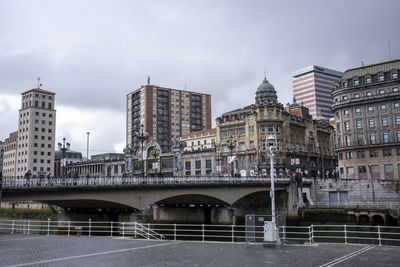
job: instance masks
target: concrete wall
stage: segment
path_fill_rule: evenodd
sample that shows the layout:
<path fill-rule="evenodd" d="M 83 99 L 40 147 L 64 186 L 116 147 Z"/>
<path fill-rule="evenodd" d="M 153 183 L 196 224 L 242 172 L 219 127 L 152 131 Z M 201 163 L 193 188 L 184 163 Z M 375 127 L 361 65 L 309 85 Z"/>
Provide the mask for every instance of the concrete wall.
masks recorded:
<path fill-rule="evenodd" d="M 363 180 L 355 179 L 351 180 L 333 179 L 314 179 L 311 188 L 311 193 L 312 201 L 317 202 L 329 202 L 329 192 L 338 192 L 343 191 L 348 192 L 348 202 L 373 202 L 375 195 L 375 202 L 400 202 L 400 186 L 399 181 L 394 181 L 372 180 Z"/>

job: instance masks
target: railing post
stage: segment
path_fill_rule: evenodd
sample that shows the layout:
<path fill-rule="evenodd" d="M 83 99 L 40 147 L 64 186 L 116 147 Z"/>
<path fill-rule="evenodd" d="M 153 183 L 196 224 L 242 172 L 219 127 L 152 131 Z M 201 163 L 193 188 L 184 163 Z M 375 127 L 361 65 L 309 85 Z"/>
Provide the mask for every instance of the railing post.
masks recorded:
<path fill-rule="evenodd" d="M 176 224 L 174 224 L 174 241 L 176 241 Z"/>
<path fill-rule="evenodd" d="M 378 232 L 378 236 L 379 246 L 381 246 L 381 236 L 380 225 L 377 226 Z"/>
<path fill-rule="evenodd" d="M 347 227 L 345 223 L 344 228 L 344 235 L 345 243 L 347 246 Z"/>
<path fill-rule="evenodd" d="M 47 234 L 49 237 L 50 231 L 50 218 L 48 218 L 48 223 Z"/>
<path fill-rule="evenodd" d="M 234 243 L 234 226 L 232 223 L 231 227 L 232 237 L 232 243 Z"/>
<path fill-rule="evenodd" d="M 28 222 L 27 229 L 28 227 L 27 231 L 27 235 L 30 235 L 30 220 L 28 220 Z"/>
<path fill-rule="evenodd" d="M 88 236 L 91 237 L 91 218 L 89 218 L 88 227 Z"/>
<path fill-rule="evenodd" d="M 12 225 L 11 234 L 14 234 L 15 220 L 12 220 Z"/>
<path fill-rule="evenodd" d="M 135 220 L 134 227 L 134 233 L 136 239 L 137 236 L 137 223 Z"/>
<path fill-rule="evenodd" d="M 110 237 L 113 237 L 113 223 L 111 220 L 110 225 Z"/>
<path fill-rule="evenodd" d="M 205 239 L 204 228 L 204 224 L 202 224 L 202 240 L 204 243 Z"/>
<path fill-rule="evenodd" d="M 67 231 L 69 237 L 70 235 L 70 221 L 68 221 L 68 230 Z"/>
<path fill-rule="evenodd" d="M 311 227 L 311 243 L 315 242 L 314 241 L 314 231 L 313 233 L 314 229 L 314 225 L 312 223 L 310 229 Z"/>
<path fill-rule="evenodd" d="M 122 225 L 122 235 L 124 239 L 125 233 L 125 222 L 123 222 Z"/>
<path fill-rule="evenodd" d="M 283 242 L 285 245 L 286 241 L 286 226 L 282 226 L 283 231 L 282 232 L 282 236 Z"/>
<path fill-rule="evenodd" d="M 147 238 L 149 241 L 150 237 L 150 223 L 148 223 L 147 226 Z"/>
<path fill-rule="evenodd" d="M 311 226 L 308 227 L 309 233 L 309 245 L 311 245 L 311 244 L 312 240 L 311 242 L 312 237 L 311 230 Z"/>

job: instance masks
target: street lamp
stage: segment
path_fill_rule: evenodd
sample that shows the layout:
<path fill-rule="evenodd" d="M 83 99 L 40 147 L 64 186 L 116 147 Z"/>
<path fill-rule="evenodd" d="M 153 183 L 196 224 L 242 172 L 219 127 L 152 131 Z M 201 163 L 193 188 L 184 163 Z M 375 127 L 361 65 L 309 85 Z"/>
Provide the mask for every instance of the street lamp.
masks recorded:
<path fill-rule="evenodd" d="M 144 132 L 144 127 L 142 123 L 140 126 L 140 130 L 134 132 L 134 136 L 133 137 L 137 139 L 140 143 L 141 141 L 142 155 L 142 176 L 144 176 L 144 158 L 143 154 L 144 150 L 144 141 L 148 138 L 149 134 L 147 130 L 145 131 Z"/>
<path fill-rule="evenodd" d="M 231 135 L 230 137 L 227 141 L 226 139 L 226 146 L 230 149 L 231 153 L 230 160 L 231 158 L 231 174 L 232 178 L 234 176 L 233 163 L 233 150 L 234 150 L 236 146 L 236 141 L 232 139 L 234 138 Z"/>
<path fill-rule="evenodd" d="M 268 156 L 270 157 L 270 167 L 271 185 L 271 189 L 270 193 L 271 199 L 271 204 L 272 224 L 272 228 L 274 232 L 272 241 L 275 242 L 277 241 L 276 226 L 275 202 L 275 184 L 274 173 L 274 156 L 277 149 L 276 142 L 276 136 L 274 135 L 268 135 L 266 139 L 269 150 Z"/>
<path fill-rule="evenodd" d="M 66 164 L 65 159 L 65 155 L 66 151 L 70 150 L 70 143 L 66 143 L 66 139 L 64 136 L 63 141 L 63 143 L 58 143 L 58 148 L 62 153 L 61 166 L 62 178 L 65 178 L 65 166 Z"/>

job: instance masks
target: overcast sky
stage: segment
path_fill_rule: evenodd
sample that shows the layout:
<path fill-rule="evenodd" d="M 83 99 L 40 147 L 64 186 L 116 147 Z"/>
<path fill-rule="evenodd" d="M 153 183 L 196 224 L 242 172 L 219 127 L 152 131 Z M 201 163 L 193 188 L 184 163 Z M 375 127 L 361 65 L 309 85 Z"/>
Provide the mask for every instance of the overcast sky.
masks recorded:
<path fill-rule="evenodd" d="M 86 148 L 86 132 L 91 131 L 91 154 L 116 151 L 121 152 L 125 144 L 126 94 L 145 84 L 149 74 L 152 84 L 183 90 L 186 82 L 188 90 L 212 94 L 213 121 L 221 113 L 253 103 L 256 89 L 263 79 L 265 69 L 268 80 L 276 87 L 280 103 L 292 102 L 291 73 L 295 70 L 313 64 L 341 71 L 360 66 L 362 60 L 366 64 L 389 60 L 388 39 L 390 43 L 392 60 L 400 58 L 400 1 L 349 1 L 249 1 L 119 1 L 36 1 L 0 0 L 0 140 L 4 140 L 10 132 L 17 130 L 18 110 L 20 106 L 20 93 L 35 87 L 37 83 L 36 78 L 41 77 L 44 89 L 56 92 L 57 125 L 57 142 L 66 137 L 72 149 L 84 152 Z"/>

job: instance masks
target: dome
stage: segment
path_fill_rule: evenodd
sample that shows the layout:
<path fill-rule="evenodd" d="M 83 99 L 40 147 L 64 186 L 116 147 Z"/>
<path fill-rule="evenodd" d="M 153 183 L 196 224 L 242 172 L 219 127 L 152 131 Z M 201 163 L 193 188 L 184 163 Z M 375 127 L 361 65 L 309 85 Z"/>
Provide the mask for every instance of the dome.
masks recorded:
<path fill-rule="evenodd" d="M 277 104 L 277 95 L 274 86 L 268 82 L 268 81 L 265 77 L 262 82 L 258 87 L 256 93 L 256 104 L 262 105 L 267 104 Z"/>

